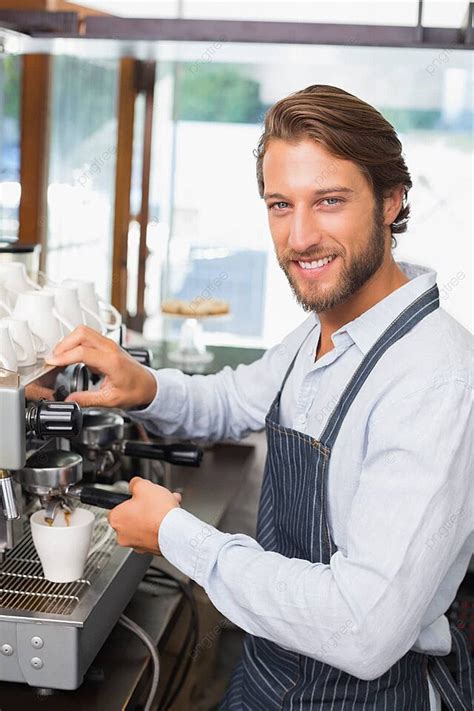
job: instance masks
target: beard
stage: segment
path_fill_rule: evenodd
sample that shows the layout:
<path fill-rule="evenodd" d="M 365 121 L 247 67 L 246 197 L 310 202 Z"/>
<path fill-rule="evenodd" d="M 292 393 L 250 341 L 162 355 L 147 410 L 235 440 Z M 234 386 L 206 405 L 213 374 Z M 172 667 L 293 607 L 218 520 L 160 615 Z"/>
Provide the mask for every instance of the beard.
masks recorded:
<path fill-rule="evenodd" d="M 290 265 L 293 260 L 306 259 L 316 260 L 329 250 L 319 250 L 320 254 L 306 253 L 297 253 L 289 250 L 277 256 L 278 261 L 288 280 L 293 293 L 297 301 L 306 312 L 316 312 L 321 313 L 332 309 L 340 305 L 359 290 L 380 267 L 383 263 L 385 251 L 385 237 L 383 219 L 383 205 L 376 201 L 373 213 L 372 226 L 366 248 L 354 256 L 350 265 L 346 265 L 343 260 L 338 282 L 332 289 L 321 289 L 321 285 L 316 281 L 305 285 L 304 291 L 290 273 Z M 333 253 L 338 256 L 343 256 L 338 253 Z"/>

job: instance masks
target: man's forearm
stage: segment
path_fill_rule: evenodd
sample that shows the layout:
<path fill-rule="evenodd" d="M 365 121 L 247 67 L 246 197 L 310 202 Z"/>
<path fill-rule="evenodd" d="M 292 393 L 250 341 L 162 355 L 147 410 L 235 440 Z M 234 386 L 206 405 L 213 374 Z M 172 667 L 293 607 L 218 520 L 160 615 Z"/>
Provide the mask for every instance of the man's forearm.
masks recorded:
<path fill-rule="evenodd" d="M 225 439 L 240 440 L 251 431 L 261 429 L 264 424 L 264 412 L 244 407 L 239 392 L 239 384 L 236 380 L 236 372 L 226 367 L 223 371 L 214 375 L 202 376 L 197 375 L 191 376 L 174 369 L 164 369 L 152 371 L 157 381 L 157 389 L 156 396 L 149 405 L 139 410 L 132 410 L 128 412 L 132 418 L 144 422 L 153 433 L 169 436 L 216 441 Z"/>

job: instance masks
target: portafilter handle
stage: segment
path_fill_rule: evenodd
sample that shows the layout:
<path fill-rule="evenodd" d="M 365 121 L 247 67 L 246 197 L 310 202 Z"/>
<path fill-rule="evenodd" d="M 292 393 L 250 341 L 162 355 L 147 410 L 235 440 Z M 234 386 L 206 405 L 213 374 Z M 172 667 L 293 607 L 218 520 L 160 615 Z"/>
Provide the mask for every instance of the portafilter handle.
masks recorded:
<path fill-rule="evenodd" d="M 132 498 L 130 494 L 113 491 L 94 486 L 78 485 L 70 486 L 67 492 L 67 496 L 78 500 L 82 503 L 106 509 L 111 509 L 120 504 Z"/>
<path fill-rule="evenodd" d="M 125 456 L 165 461 L 174 465 L 178 465 L 192 467 L 199 467 L 201 463 L 203 455 L 203 450 L 194 445 L 186 444 L 167 444 L 146 443 L 139 441 L 124 440 L 121 446 L 121 451 Z"/>

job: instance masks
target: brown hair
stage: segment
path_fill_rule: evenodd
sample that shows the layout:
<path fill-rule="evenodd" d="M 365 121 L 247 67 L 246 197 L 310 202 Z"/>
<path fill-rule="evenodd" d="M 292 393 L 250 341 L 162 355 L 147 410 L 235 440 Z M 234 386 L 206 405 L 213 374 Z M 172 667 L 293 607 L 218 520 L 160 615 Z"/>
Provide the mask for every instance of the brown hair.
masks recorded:
<path fill-rule="evenodd" d="M 413 184 L 402 153 L 402 145 L 394 128 L 374 107 L 342 89 L 328 85 L 312 85 L 280 100 L 269 109 L 265 115 L 264 130 L 254 154 L 257 159 L 257 178 L 260 197 L 264 195 L 263 158 L 271 139 L 281 139 L 292 142 L 309 138 L 321 144 L 335 156 L 354 161 L 365 176 L 372 188 L 377 205 L 381 206 L 384 195 L 391 189 L 402 184 L 404 188 L 404 203 L 391 227 L 392 233 L 405 233 L 410 212 L 407 195 Z M 397 241 L 392 236 L 395 246 Z"/>

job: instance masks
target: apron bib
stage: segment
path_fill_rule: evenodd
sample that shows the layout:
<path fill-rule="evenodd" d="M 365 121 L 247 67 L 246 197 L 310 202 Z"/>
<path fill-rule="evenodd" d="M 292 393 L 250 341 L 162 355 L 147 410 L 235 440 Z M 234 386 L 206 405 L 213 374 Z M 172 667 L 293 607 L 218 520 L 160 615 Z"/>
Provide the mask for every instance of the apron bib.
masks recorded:
<path fill-rule="evenodd" d="M 474 707 L 472 662 L 465 638 L 457 628 L 451 627 L 457 660 L 457 684 L 450 674 L 443 659 L 410 651 L 378 679 L 365 681 L 315 659 L 287 650 L 268 640 L 246 634 L 242 658 L 234 673 L 219 711 L 306 711 L 317 709 L 321 711 L 430 711 L 427 671 L 450 711 L 472 711 Z M 289 558 L 296 558 L 329 565 L 331 557 L 338 549 L 331 537 L 327 512 L 327 489 L 329 460 L 340 428 L 348 410 L 376 363 L 388 348 L 431 312 L 439 307 L 439 289 L 435 284 L 403 311 L 384 332 L 366 355 L 345 389 L 330 417 L 319 440 L 295 430 L 281 426 L 279 414 L 281 393 L 296 360 L 295 356 L 266 418 L 266 430 L 268 449 L 257 526 L 257 540 L 266 551 L 277 552 Z"/>

